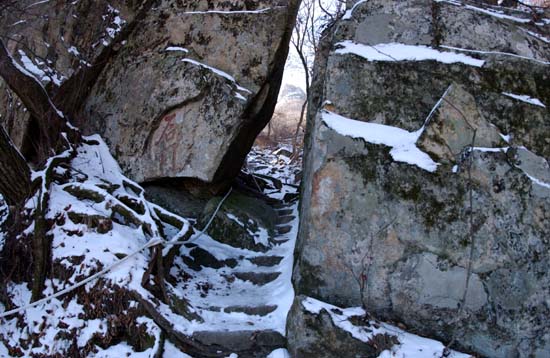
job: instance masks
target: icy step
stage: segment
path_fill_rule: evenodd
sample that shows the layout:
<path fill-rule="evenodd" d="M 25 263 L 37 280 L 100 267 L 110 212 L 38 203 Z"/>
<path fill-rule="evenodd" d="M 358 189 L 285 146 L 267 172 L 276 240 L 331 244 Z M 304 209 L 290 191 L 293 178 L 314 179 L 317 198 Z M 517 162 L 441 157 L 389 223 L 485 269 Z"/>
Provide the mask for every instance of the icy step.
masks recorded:
<path fill-rule="evenodd" d="M 247 315 L 264 317 L 275 311 L 279 307 L 276 305 L 260 305 L 256 306 L 248 305 L 232 305 L 227 307 L 211 306 L 203 309 L 207 311 L 216 312 L 234 313 L 235 312 L 239 313 L 243 313 Z"/>
<path fill-rule="evenodd" d="M 278 209 L 278 214 L 281 216 L 291 215 L 293 214 L 293 210 L 292 209 L 288 209 L 284 208 L 286 209 Z M 289 206 L 284 206 L 287 207 Z"/>
<path fill-rule="evenodd" d="M 264 330 L 262 331 L 201 331 L 193 333 L 193 338 L 205 345 L 212 346 L 220 346 L 232 352 L 239 352 L 238 357 L 247 357 L 254 358 L 265 357 L 271 352 L 278 348 L 286 347 L 286 339 L 278 332 L 271 330 Z M 224 355 L 219 356 L 224 358 Z"/>
<path fill-rule="evenodd" d="M 291 215 L 282 215 L 284 216 L 279 216 L 277 219 L 277 224 L 280 225 L 287 224 L 291 222 L 295 219 L 295 216 Z"/>
<path fill-rule="evenodd" d="M 288 209 L 289 205 L 286 203 L 278 201 L 279 202 L 274 203 L 271 205 L 274 209 L 279 210 L 284 210 Z"/>
<path fill-rule="evenodd" d="M 190 256 L 185 256 L 181 258 L 187 266 L 192 269 L 196 271 L 200 271 L 204 267 L 208 267 L 216 269 L 219 269 L 226 266 L 232 268 L 236 267 L 238 263 L 236 259 L 219 260 L 213 255 L 206 250 L 200 247 L 194 247 L 190 252 Z"/>
<path fill-rule="evenodd" d="M 235 272 L 234 275 L 237 278 L 244 281 L 248 281 L 255 285 L 262 286 L 267 284 L 277 279 L 281 274 L 281 272 Z"/>
<path fill-rule="evenodd" d="M 293 227 L 290 225 L 278 225 L 276 229 L 278 235 L 283 235 L 289 233 L 292 229 Z"/>
<path fill-rule="evenodd" d="M 282 261 L 284 257 L 280 256 L 255 256 L 257 257 L 247 258 L 247 260 L 254 264 L 258 266 L 265 267 L 272 267 L 277 265 Z"/>
<path fill-rule="evenodd" d="M 277 309 L 277 305 L 270 305 L 252 306 L 248 306 L 234 305 L 236 306 L 231 306 L 224 308 L 224 312 L 231 313 L 236 312 L 243 313 L 248 315 L 265 316 L 273 312 Z"/>
<path fill-rule="evenodd" d="M 286 243 L 290 240 L 288 239 L 278 239 L 276 238 L 270 241 L 270 242 L 275 245 L 281 245 Z"/>

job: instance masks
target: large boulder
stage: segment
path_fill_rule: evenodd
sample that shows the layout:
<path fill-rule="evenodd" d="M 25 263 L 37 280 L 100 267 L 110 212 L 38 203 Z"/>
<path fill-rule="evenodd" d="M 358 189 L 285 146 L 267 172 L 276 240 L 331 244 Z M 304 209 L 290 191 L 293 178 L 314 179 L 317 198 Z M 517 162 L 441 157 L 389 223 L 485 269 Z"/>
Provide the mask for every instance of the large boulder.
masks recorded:
<path fill-rule="evenodd" d="M 372 0 L 351 2 L 347 13 L 326 36 L 317 58 L 306 145 L 300 231 L 294 276 L 297 292 L 341 306 L 365 304 L 378 317 L 401 321 L 416 331 L 449 342 L 455 338 L 460 348 L 491 357 L 541 357 L 550 355 L 550 301 L 550 253 L 550 141 L 550 44 L 543 31 L 548 31 L 548 19 L 534 23 L 530 13 L 476 7 L 453 1 L 400 1 Z"/>
<path fill-rule="evenodd" d="M 278 94 L 298 2 L 294 0 L 263 1 L 213 1 L 205 2 L 164 0 L 158 5 L 130 38 L 118 57 L 108 65 L 94 87 L 84 107 L 84 117 L 92 119 L 81 126 L 88 132 L 97 132 L 104 136 L 125 172 L 136 181 L 151 181 L 167 177 L 194 178 L 204 182 L 219 181 L 236 175 L 256 136 L 271 118 Z"/>
<path fill-rule="evenodd" d="M 287 323 L 289 352 L 293 358 L 327 358 L 341 356 L 357 358 L 378 358 L 382 352 L 400 343 L 396 336 L 385 334 L 374 334 L 368 319 L 358 314 L 354 316 L 346 315 L 341 309 L 328 305 L 319 306 L 318 301 L 299 295 L 294 300 Z M 353 336 L 354 330 L 366 333 L 366 339 L 362 340 Z M 350 317 L 357 325 L 350 322 Z M 315 303 L 320 307 L 315 307 Z"/>
<path fill-rule="evenodd" d="M 142 2 L 104 1 L 88 10 L 78 2 L 62 6 L 60 1 L 37 3 L 38 15 L 47 14 L 47 20 L 36 20 L 34 16 L 20 21 L 32 21 L 33 26 L 3 26 L 3 32 L 11 37 L 21 37 L 31 45 L 23 57 L 24 46 L 9 41 L 10 49 L 22 64 L 29 61 L 27 68 L 50 68 L 57 77 L 38 75 L 54 94 L 58 86 L 81 66 L 104 67 L 88 88 L 75 88 L 86 94 L 73 112 L 78 114 L 73 120 L 86 134 L 97 133 L 103 136 L 126 174 L 135 181 L 148 182 L 168 178 L 184 178 L 208 182 L 222 182 L 236 176 L 255 138 L 271 118 L 276 103 L 299 0 L 215 1 L 148 0 Z M 28 130 L 23 109 L 16 114 L 17 100 L 3 94 L 3 122 L 20 147 L 24 145 L 24 137 Z M 126 36 L 101 63 L 101 49 L 120 33 Z"/>

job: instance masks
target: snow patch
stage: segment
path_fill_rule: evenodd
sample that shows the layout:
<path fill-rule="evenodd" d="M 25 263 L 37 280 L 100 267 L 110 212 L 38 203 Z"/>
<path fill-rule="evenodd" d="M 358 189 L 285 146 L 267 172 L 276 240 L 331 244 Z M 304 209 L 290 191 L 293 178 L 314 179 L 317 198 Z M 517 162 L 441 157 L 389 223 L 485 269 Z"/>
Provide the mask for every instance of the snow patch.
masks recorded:
<path fill-rule="evenodd" d="M 506 135 L 505 135 L 501 133 L 499 133 L 499 134 L 504 141 L 508 143 L 509 143 L 511 139 L 511 135 L 510 134 Z"/>
<path fill-rule="evenodd" d="M 534 105 L 541 107 L 546 108 L 546 104 L 545 106 L 539 99 L 533 98 L 527 95 L 521 95 L 505 92 L 502 93 L 502 94 L 520 101 Z"/>
<path fill-rule="evenodd" d="M 126 22 L 125 20 L 120 17 L 120 11 L 108 4 L 107 14 L 102 16 L 103 20 L 111 19 L 110 23 L 105 29 L 106 37 L 105 35 L 101 41 L 104 46 L 108 46 L 110 43 L 122 29 Z"/>
<path fill-rule="evenodd" d="M 417 131 L 411 132 L 400 128 L 374 123 L 360 121 L 344 117 L 328 111 L 324 110 L 321 113 L 323 122 L 330 128 L 342 135 L 354 138 L 359 138 L 364 140 L 369 143 L 385 145 L 392 148 L 390 154 L 395 161 L 411 164 L 430 172 L 435 172 L 439 164 L 433 161 L 426 153 L 422 151 L 415 145 L 423 131 L 424 127 Z"/>
<path fill-rule="evenodd" d="M 532 31 L 526 30 L 524 30 L 525 32 L 534 37 L 546 43 L 550 44 L 550 38 L 548 37 L 546 37 L 538 33 Z"/>
<path fill-rule="evenodd" d="M 417 45 L 409 45 L 398 43 L 389 43 L 373 45 L 366 45 L 347 40 L 336 44 L 336 54 L 354 54 L 364 58 L 370 61 L 387 61 L 391 62 L 400 61 L 421 61 L 432 60 L 447 64 L 456 63 L 461 63 L 472 66 L 482 67 L 486 61 L 481 60 L 465 55 L 452 52 L 443 52 L 427 46 Z"/>
<path fill-rule="evenodd" d="M 352 19 L 353 15 L 353 13 L 358 6 L 362 4 L 367 2 L 369 0 L 361 0 L 354 4 L 354 6 L 350 9 L 343 15 L 342 20 L 348 20 Z"/>
<path fill-rule="evenodd" d="M 243 92 L 252 93 L 251 91 L 245 88 L 238 85 L 237 82 L 234 77 L 225 72 L 221 70 L 208 65 L 189 58 L 184 58 L 186 59 L 182 59 L 182 62 L 190 63 L 201 67 L 207 69 L 220 76 L 232 82 L 236 85 L 238 90 Z"/>
<path fill-rule="evenodd" d="M 171 51 L 178 52 L 182 52 L 187 53 L 190 51 L 187 49 L 182 47 L 174 46 L 169 46 L 165 48 L 165 51 L 169 52 Z"/>
<path fill-rule="evenodd" d="M 269 354 L 266 358 L 290 358 L 290 354 L 289 353 L 286 349 L 282 348 L 275 350 Z"/>
<path fill-rule="evenodd" d="M 364 342 L 369 342 L 375 335 L 382 334 L 386 334 L 397 337 L 399 344 L 384 352 L 378 357 L 387 358 L 414 358 L 437 357 L 443 356 L 443 351 L 445 347 L 441 342 L 408 333 L 397 327 L 384 323 L 380 323 L 378 328 L 372 324 L 368 327 L 357 326 L 351 323 L 349 319 L 354 316 L 365 316 L 365 311 L 361 308 L 357 307 L 353 308 L 342 308 L 308 297 L 302 301 L 302 305 L 306 311 L 315 314 L 319 314 L 323 309 L 329 314 L 334 324 L 341 329 L 351 334 L 354 338 Z M 446 357 L 457 358 L 469 358 L 469 355 L 454 351 Z"/>
<path fill-rule="evenodd" d="M 22 64 L 24 68 L 35 76 L 42 81 L 46 82 L 50 82 L 49 78 L 44 71 L 39 68 L 26 54 L 23 50 L 19 50 L 20 58 Z"/>
<path fill-rule="evenodd" d="M 442 45 L 441 48 L 449 49 L 450 50 L 464 52 L 480 54 L 485 55 L 493 55 L 508 56 L 522 59 L 536 62 L 545 65 L 549 65 L 550 63 L 550 62 L 537 59 L 525 56 L 515 54 L 511 53 L 496 51 L 492 51 L 476 50 Z"/>

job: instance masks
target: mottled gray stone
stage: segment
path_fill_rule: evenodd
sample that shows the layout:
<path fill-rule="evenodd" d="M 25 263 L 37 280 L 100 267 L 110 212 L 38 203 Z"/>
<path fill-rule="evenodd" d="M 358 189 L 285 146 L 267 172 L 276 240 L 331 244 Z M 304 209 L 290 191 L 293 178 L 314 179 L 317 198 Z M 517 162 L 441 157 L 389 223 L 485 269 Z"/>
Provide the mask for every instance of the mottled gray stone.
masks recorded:
<path fill-rule="evenodd" d="M 550 157 L 550 66 L 544 62 L 550 60 L 550 45 L 528 33 L 537 30 L 536 25 L 501 18 L 448 2 L 371 0 L 357 6 L 351 19 L 339 22 L 321 45 L 315 71 L 306 142 L 300 229 L 294 278 L 298 293 L 319 298 L 336 305 L 349 306 L 367 303 L 370 311 L 379 317 L 401 321 L 419 333 L 447 341 L 457 336 L 457 348 L 491 357 L 542 356 L 548 349 L 550 278 L 550 182 L 548 161 Z M 330 100 L 330 110 L 349 118 L 393 126 L 411 131 L 425 129 L 416 145 L 440 164 L 436 172 L 431 173 L 409 164 L 394 161 L 388 147 L 341 135 L 324 124 L 318 112 Z M 355 55 L 336 54 L 334 44 L 349 39 L 368 45 L 389 42 L 434 46 L 449 46 L 502 53 L 494 54 L 464 53 L 486 61 L 482 67 L 426 61 L 372 62 Z M 538 106 L 506 96 L 504 92 L 537 98 L 548 107 Z M 368 273 L 367 288 L 361 292 L 356 279 L 363 270 Z M 458 309 L 464 294 L 471 252 L 471 274 L 463 309 Z M 449 87 L 448 93 L 427 122 L 428 115 Z M 507 15 L 525 19 L 525 13 L 508 10 Z M 474 132 L 476 150 L 470 150 Z M 288 332 L 299 337 L 301 332 Z"/>
<path fill-rule="evenodd" d="M 289 352 L 293 358 L 327 358 L 338 357 L 361 358 L 371 358 L 378 357 L 385 348 L 378 347 L 356 339 L 348 332 L 345 331 L 335 325 L 330 314 L 324 309 L 317 314 L 308 311 L 303 307 L 302 302 L 305 298 L 304 296 L 297 296 L 294 301 L 287 322 L 287 332 L 288 348 Z"/>

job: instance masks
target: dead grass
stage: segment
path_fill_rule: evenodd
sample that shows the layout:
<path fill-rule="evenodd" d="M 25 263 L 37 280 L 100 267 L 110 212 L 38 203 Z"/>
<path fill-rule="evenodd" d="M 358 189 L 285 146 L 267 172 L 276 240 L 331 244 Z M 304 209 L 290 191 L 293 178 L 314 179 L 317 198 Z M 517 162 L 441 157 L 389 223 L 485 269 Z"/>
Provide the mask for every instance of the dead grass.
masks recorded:
<path fill-rule="evenodd" d="M 295 134 L 296 128 L 298 124 L 302 107 L 303 100 L 285 100 L 278 103 L 273 116 L 270 122 L 259 135 L 256 140 L 255 145 L 261 147 L 274 148 L 281 144 L 291 144 Z M 298 142 L 299 144 L 303 143 L 303 138 L 305 127 L 305 121 L 304 119 L 299 135 Z"/>

